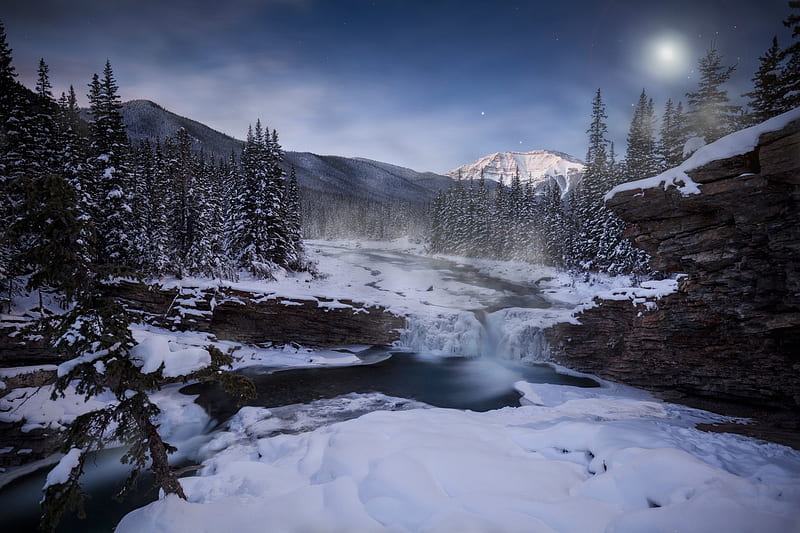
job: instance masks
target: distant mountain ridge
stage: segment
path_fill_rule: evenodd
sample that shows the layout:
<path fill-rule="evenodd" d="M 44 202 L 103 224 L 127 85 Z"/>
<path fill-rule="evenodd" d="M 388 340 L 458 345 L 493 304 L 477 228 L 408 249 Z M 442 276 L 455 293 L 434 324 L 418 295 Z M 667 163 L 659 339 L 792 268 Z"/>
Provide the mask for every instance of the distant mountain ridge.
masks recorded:
<path fill-rule="evenodd" d="M 286 151 L 283 168 L 288 172 L 294 166 L 301 192 L 321 192 L 382 202 L 397 200 L 418 204 L 427 204 L 439 190 L 446 189 L 454 183 L 449 177 L 429 172 L 420 172 L 394 165 L 362 158 L 355 158 Z M 134 100 L 123 103 L 122 114 L 131 141 L 136 144 L 145 140 L 166 139 L 182 127 L 189 133 L 195 150 L 202 150 L 215 158 L 228 158 L 232 152 L 238 155 L 244 145 L 242 141 L 215 130 L 197 121 L 175 114 L 148 100 Z M 84 112 L 84 118 L 89 118 L 88 112 Z"/>
<path fill-rule="evenodd" d="M 472 179 L 477 181 L 482 175 L 485 179 L 505 183 L 507 186 L 518 172 L 522 183 L 530 182 L 535 186 L 545 182 L 549 178 L 557 178 L 558 183 L 564 193 L 573 188 L 579 180 L 579 174 L 584 170 L 584 163 L 579 159 L 566 153 L 550 150 L 535 150 L 527 152 L 521 152 L 509 151 L 490 154 L 470 163 L 457 167 L 446 174 L 455 179 Z"/>

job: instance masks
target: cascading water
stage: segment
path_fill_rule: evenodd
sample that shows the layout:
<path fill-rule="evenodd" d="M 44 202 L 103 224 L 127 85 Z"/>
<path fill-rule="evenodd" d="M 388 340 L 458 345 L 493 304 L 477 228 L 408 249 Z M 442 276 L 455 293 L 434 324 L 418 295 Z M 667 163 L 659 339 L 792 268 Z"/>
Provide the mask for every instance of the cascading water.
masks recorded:
<path fill-rule="evenodd" d="M 434 316 L 412 316 L 407 319 L 407 327 L 401 336 L 400 343 L 403 347 L 413 352 L 447 356 L 482 357 L 499 360 L 514 361 L 542 362 L 547 360 L 548 346 L 542 332 L 542 327 L 549 317 L 541 308 L 500 308 L 491 312 L 483 309 L 445 313 Z"/>

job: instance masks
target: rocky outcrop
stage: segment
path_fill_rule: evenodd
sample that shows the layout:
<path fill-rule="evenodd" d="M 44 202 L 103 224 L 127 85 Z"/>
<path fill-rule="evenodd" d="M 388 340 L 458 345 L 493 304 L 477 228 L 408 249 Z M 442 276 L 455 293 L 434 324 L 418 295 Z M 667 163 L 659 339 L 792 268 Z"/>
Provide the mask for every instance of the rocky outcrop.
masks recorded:
<path fill-rule="evenodd" d="M 622 190 L 606 201 L 608 206 L 629 224 L 628 237 L 652 256 L 655 270 L 687 273 L 676 292 L 656 302 L 634 304 L 630 301 L 597 301 L 598 305 L 577 316 L 581 324 L 560 324 L 546 331 L 553 360 L 570 367 L 649 389 L 676 392 L 687 395 L 794 409 L 800 406 L 800 211 L 800 120 L 796 120 L 777 131 L 762 134 L 754 150 L 706 164 L 685 173 L 700 187 L 700 193 L 684 195 L 676 188 L 655 184 L 646 188 Z"/>
<path fill-rule="evenodd" d="M 189 287 L 168 289 L 131 282 L 122 282 L 111 289 L 111 293 L 131 310 L 139 314 L 150 323 L 170 329 L 206 331 L 221 339 L 256 344 L 268 343 L 279 344 L 296 343 L 312 347 L 337 346 L 351 344 L 389 344 L 399 339 L 400 332 L 405 326 L 405 318 L 388 312 L 382 308 L 352 301 L 318 297 L 311 299 L 285 298 L 269 294 L 259 294 L 227 288 L 203 289 Z"/>
<path fill-rule="evenodd" d="M 216 288 L 200 288 L 196 287 L 168 288 L 124 280 L 108 288 L 108 295 L 116 299 L 141 320 L 166 329 L 184 331 L 188 330 L 209 332 L 219 339 L 254 344 L 282 344 L 295 343 L 310 347 L 324 347 L 361 344 L 389 344 L 399 339 L 401 330 L 405 328 L 405 318 L 391 313 L 382 308 L 353 301 L 318 297 L 312 299 L 284 298 L 269 294 L 248 292 L 224 287 Z M 0 328 L 0 367 L 60 363 L 64 360 L 56 354 L 42 338 L 26 337 L 20 333 L 18 327 Z M 30 321 L 18 325 L 23 328 Z"/>

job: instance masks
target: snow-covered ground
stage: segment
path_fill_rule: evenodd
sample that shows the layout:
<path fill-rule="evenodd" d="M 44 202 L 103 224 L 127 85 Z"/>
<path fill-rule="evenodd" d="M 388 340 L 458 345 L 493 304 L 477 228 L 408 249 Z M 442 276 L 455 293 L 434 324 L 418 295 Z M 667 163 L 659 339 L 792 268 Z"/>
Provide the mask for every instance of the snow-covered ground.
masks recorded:
<path fill-rule="evenodd" d="M 382 410 L 296 434 L 274 434 L 282 422 L 269 409 L 245 408 L 204 448 L 210 455 L 197 476 L 181 480 L 189 501 L 169 496 L 127 515 L 118 526 L 117 532 L 266 531 L 296 532 L 473 531 L 477 532 L 728 531 L 789 532 L 800 528 L 800 454 L 788 448 L 735 435 L 705 433 L 692 428 L 696 422 L 718 418 L 702 412 L 668 404 L 612 387 L 593 389 L 519 383 L 527 401 L 538 404 L 481 413 L 449 409 Z"/>
<path fill-rule="evenodd" d="M 481 413 L 439 408 L 378 394 L 354 394 L 307 404 L 270 409 L 245 407 L 218 432 L 203 436 L 209 420 L 203 411 L 173 387 L 161 392 L 156 400 L 163 410 L 161 428 L 186 456 L 205 461 L 198 475 L 181 480 L 190 501 L 166 497 L 126 516 L 116 531 L 279 531 L 283 532 L 454 531 L 800 531 L 800 451 L 735 435 L 696 431 L 696 423 L 722 421 L 717 415 L 661 402 L 644 392 L 607 383 L 596 389 L 518 382 L 522 406 Z M 534 359 L 543 353 L 526 351 L 539 328 L 561 320 L 573 320 L 572 311 L 590 305 L 595 294 L 638 302 L 675 290 L 676 281 L 657 282 L 633 290 L 627 278 L 599 277 L 577 281 L 551 269 L 527 264 L 473 259 L 420 256 L 420 246 L 410 242 L 310 242 L 308 248 L 326 278 L 313 281 L 292 275 L 271 284 L 244 280 L 234 286 L 264 293 L 266 297 L 351 299 L 382 305 L 411 317 L 401 343 L 434 355 L 460 354 Z M 236 348 L 237 366 L 301 367 L 363 363 L 356 353 L 363 347 L 315 351 L 299 347 L 259 348 L 215 341 L 223 349 Z M 0 420 L 22 419 L 33 425 L 64 424 L 90 405 L 50 405 L 48 388 L 20 389 L 0 400 Z M 137 325 L 133 336 L 142 344 L 142 371 L 159 361 L 154 347 L 203 360 L 202 346 L 209 342 L 208 334 L 170 332 Z"/>

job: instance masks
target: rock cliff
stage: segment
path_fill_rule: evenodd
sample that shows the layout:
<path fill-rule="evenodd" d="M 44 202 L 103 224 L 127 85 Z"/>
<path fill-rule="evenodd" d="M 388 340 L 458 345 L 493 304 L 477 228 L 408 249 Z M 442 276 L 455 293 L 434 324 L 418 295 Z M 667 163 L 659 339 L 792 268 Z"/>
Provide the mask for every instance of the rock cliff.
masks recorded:
<path fill-rule="evenodd" d="M 607 205 L 630 225 L 626 234 L 653 257 L 652 266 L 660 271 L 685 273 L 677 291 L 656 302 L 634 304 L 630 301 L 605 301 L 577 316 L 581 324 L 560 324 L 546 331 L 552 360 L 573 368 L 649 389 L 694 397 L 797 410 L 800 400 L 800 186 L 800 113 L 794 112 L 778 130 L 761 133 L 750 150 L 684 170 L 688 183 L 646 180 L 638 187 L 624 187 L 607 198 Z M 694 189 L 695 194 L 686 194 L 688 184 Z"/>
<path fill-rule="evenodd" d="M 190 287 L 165 289 L 160 287 L 124 281 L 110 289 L 110 294 L 151 324 L 170 329 L 206 331 L 222 339 L 254 344 L 270 343 L 285 344 L 293 342 L 312 347 L 337 346 L 351 344 L 389 344 L 399 339 L 400 330 L 405 327 L 405 318 L 390 313 L 379 307 L 371 307 L 354 301 L 319 298 L 305 300 L 279 297 L 269 294 L 256 294 L 229 288 L 203 289 Z"/>

